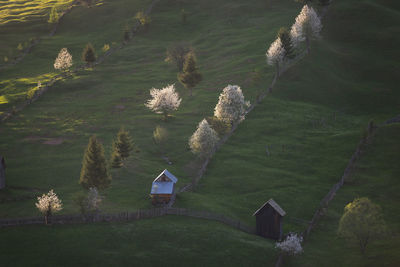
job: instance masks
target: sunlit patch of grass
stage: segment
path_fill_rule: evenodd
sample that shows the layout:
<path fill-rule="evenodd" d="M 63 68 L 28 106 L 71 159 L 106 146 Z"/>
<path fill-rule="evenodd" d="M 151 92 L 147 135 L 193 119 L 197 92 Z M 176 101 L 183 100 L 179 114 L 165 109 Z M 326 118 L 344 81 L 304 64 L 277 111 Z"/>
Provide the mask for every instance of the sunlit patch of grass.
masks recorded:
<path fill-rule="evenodd" d="M 50 9 L 55 6 L 56 8 L 61 9 L 66 6 L 67 6 L 73 2 L 73 0 L 37 0 L 33 1 L 1 0 L 0 3 L 0 25 L 5 24 L 12 22 L 25 22 L 34 17 L 47 16 Z"/>

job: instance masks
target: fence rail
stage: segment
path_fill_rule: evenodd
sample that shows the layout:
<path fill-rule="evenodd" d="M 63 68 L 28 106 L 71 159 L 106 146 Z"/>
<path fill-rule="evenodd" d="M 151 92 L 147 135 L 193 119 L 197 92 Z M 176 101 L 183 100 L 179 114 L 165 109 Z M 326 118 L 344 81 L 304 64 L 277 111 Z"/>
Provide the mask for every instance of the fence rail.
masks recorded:
<path fill-rule="evenodd" d="M 255 229 L 250 227 L 239 220 L 233 219 L 221 214 L 218 214 L 206 211 L 201 211 L 182 208 L 165 208 L 140 209 L 133 212 L 125 212 L 110 214 L 102 214 L 104 213 L 82 215 L 78 214 L 68 215 L 55 215 L 50 217 L 48 221 L 52 224 L 77 224 L 86 223 L 109 222 L 126 222 L 152 218 L 168 215 L 184 216 L 217 221 L 233 227 L 237 229 L 251 234 L 255 234 Z M 0 227 L 4 227 L 26 225 L 45 224 L 45 220 L 44 217 L 30 217 L 26 218 L 0 219 Z"/>

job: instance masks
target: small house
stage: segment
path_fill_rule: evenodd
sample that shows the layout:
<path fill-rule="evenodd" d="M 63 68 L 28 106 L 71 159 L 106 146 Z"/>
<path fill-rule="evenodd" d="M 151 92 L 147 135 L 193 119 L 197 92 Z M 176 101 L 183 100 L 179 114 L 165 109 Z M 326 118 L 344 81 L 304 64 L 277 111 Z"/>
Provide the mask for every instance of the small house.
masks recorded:
<path fill-rule="evenodd" d="M 4 156 L 3 158 L 0 154 L 0 189 L 3 189 L 5 186 L 5 170 L 6 166 Z"/>
<path fill-rule="evenodd" d="M 178 180 L 175 176 L 165 169 L 158 177 L 153 180 L 150 196 L 153 204 L 165 204 L 169 202 L 174 192 L 175 186 L 175 185 Z"/>
<path fill-rule="evenodd" d="M 259 208 L 252 216 L 256 216 L 256 234 L 266 238 L 270 238 L 276 240 L 280 240 L 282 237 L 282 225 L 283 217 L 286 213 L 273 199 L 270 199 Z"/>

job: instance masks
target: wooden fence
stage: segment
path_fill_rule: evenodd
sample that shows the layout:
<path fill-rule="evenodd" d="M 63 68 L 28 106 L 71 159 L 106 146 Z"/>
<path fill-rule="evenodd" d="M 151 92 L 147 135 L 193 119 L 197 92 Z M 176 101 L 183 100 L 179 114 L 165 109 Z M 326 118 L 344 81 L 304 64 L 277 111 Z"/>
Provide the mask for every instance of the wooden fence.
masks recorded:
<path fill-rule="evenodd" d="M 220 222 L 250 234 L 255 234 L 255 229 L 250 227 L 238 220 L 233 219 L 221 214 L 217 214 L 205 211 L 199 211 L 182 208 L 171 208 L 163 207 L 165 208 L 142 209 L 132 212 L 124 212 L 112 214 L 103 214 L 103 213 L 83 215 L 78 214 L 70 215 L 54 215 L 49 218 L 49 222 L 52 224 L 77 224 L 86 223 L 109 222 L 127 222 L 164 216 L 167 215 L 172 215 L 192 217 L 216 221 Z M 40 217 L 17 218 L 13 219 L 0 219 L 0 227 L 25 225 L 46 224 L 43 216 Z"/>

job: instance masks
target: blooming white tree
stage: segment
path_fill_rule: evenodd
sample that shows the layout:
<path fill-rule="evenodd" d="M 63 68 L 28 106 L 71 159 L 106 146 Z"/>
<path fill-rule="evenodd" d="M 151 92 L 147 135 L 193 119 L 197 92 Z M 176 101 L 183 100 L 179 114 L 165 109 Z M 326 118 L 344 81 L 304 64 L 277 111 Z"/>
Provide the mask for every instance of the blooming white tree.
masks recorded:
<path fill-rule="evenodd" d="M 86 201 L 86 205 L 87 211 L 96 212 L 99 210 L 99 206 L 102 200 L 102 198 L 95 187 L 90 187 L 88 193 L 88 195 Z"/>
<path fill-rule="evenodd" d="M 149 100 L 145 104 L 147 107 L 156 113 L 160 114 L 164 114 L 165 120 L 168 116 L 171 111 L 177 110 L 180 105 L 181 101 L 178 94 L 175 90 L 174 84 L 165 87 L 161 89 L 157 89 L 153 88 L 150 90 L 150 94 L 153 98 Z"/>
<path fill-rule="evenodd" d="M 217 134 L 215 130 L 212 129 L 206 119 L 203 119 L 199 124 L 196 131 L 192 135 L 189 140 L 189 145 L 193 153 L 202 156 L 207 156 L 211 154 L 217 143 L 219 139 Z"/>
<path fill-rule="evenodd" d="M 314 39 L 319 38 L 321 29 L 322 29 L 322 24 L 320 19 L 317 14 L 313 8 L 308 6 L 309 5 L 304 5 L 299 15 L 296 17 L 295 22 L 292 26 L 290 31 L 291 37 L 295 45 L 297 45 L 301 42 L 305 40 L 306 42 L 308 53 L 310 49 L 310 39 Z"/>
<path fill-rule="evenodd" d="M 72 66 L 73 62 L 72 59 L 72 55 L 68 52 L 67 48 L 62 48 L 59 53 L 54 63 L 54 68 L 58 70 L 65 70 Z"/>
<path fill-rule="evenodd" d="M 237 85 L 229 85 L 224 88 L 222 93 L 220 94 L 219 99 L 214 111 L 214 116 L 220 120 L 226 122 L 232 123 L 237 122 L 243 119 L 245 111 L 245 107 L 250 105 L 249 101 L 245 101 L 241 88 Z"/>
<path fill-rule="evenodd" d="M 267 63 L 272 66 L 276 66 L 277 70 L 277 74 L 279 77 L 280 73 L 280 66 L 284 59 L 285 54 L 285 50 L 283 46 L 280 38 L 278 37 L 270 46 L 266 54 L 267 59 Z"/>
<path fill-rule="evenodd" d="M 58 197 L 53 191 L 54 190 L 50 190 L 47 194 L 43 194 L 42 196 L 37 198 L 39 202 L 35 203 L 36 206 L 43 215 L 44 213 L 45 219 L 45 223 L 48 224 L 48 217 L 52 215 L 52 214 L 61 210 L 62 210 L 62 205 L 61 201 Z"/>
<path fill-rule="evenodd" d="M 298 234 L 289 234 L 284 241 L 276 243 L 276 248 L 282 249 L 281 250 L 285 253 L 291 255 L 296 255 L 302 253 L 303 249 L 301 245 L 301 243 L 303 240 L 303 238 L 302 237 L 297 235 Z"/>

